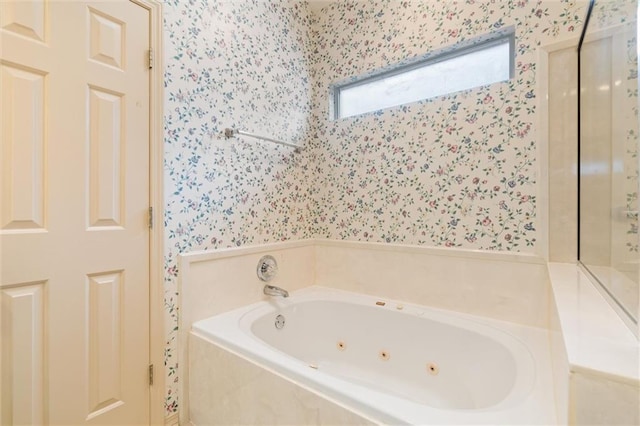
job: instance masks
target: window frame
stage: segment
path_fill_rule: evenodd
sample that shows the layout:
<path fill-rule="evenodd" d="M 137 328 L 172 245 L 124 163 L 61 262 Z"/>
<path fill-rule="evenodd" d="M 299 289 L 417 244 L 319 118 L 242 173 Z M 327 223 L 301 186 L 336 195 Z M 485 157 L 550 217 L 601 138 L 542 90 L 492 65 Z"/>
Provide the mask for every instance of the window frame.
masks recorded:
<path fill-rule="evenodd" d="M 431 52 L 427 54 L 391 65 L 364 75 L 354 77 L 330 85 L 330 120 L 339 120 L 373 113 L 387 109 L 435 98 L 466 90 L 471 90 L 472 88 L 442 94 L 437 96 L 400 104 L 344 117 L 340 117 L 340 95 L 343 90 L 356 87 L 398 75 L 441 62 L 490 48 L 508 42 L 509 46 L 509 80 L 515 77 L 515 26 L 510 26 L 495 32 L 464 41 L 448 47 Z M 499 82 L 495 82 L 487 84 L 494 84 Z M 482 87 L 483 85 L 474 87 Z"/>

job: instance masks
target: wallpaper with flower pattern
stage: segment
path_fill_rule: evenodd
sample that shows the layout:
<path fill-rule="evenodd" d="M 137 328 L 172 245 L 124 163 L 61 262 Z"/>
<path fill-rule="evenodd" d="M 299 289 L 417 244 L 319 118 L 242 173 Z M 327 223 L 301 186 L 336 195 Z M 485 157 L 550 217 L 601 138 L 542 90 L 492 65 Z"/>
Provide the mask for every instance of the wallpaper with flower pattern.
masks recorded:
<path fill-rule="evenodd" d="M 235 0 L 229 1 L 171 0 L 164 3 L 165 107 L 165 299 L 167 340 L 165 354 L 167 381 L 166 414 L 170 415 L 178 411 L 177 388 L 178 375 L 177 354 L 177 254 L 184 252 L 310 238 L 311 208 L 309 202 L 311 187 L 307 153 L 294 154 L 293 149 L 242 137 L 225 140 L 222 135 L 225 128 L 234 128 L 295 143 L 304 143 L 308 135 L 311 117 L 310 44 L 310 19 L 306 3 L 283 0 Z"/>
<path fill-rule="evenodd" d="M 316 235 L 329 238 L 509 251 L 536 252 L 538 236 L 537 200 L 540 189 L 537 184 L 538 164 L 537 152 L 539 109 L 537 47 L 555 40 L 579 35 L 587 3 L 568 1 L 411 1 L 378 0 L 334 3 L 317 16 L 313 26 L 314 54 L 314 144 L 318 146 L 313 160 L 315 205 L 313 214 Z M 515 26 L 516 43 L 515 76 L 508 81 L 354 117 L 334 120 L 330 117 L 330 85 L 442 48 L 505 28 Z"/>
<path fill-rule="evenodd" d="M 256 244 L 311 237 L 530 252 L 537 252 L 537 209 L 539 160 L 537 152 L 539 108 L 537 49 L 539 45 L 579 35 L 587 1 L 409 0 L 338 1 L 314 15 L 303 0 L 167 0 L 164 6 L 165 43 L 165 248 L 167 416 L 178 411 L 176 346 L 177 330 L 177 255 L 182 252 Z M 509 81 L 341 120 L 329 119 L 330 85 L 512 25 L 516 35 L 515 77 Z M 226 126 L 306 145 L 301 154 L 294 154 L 292 149 L 241 137 L 226 141 L 221 135 Z"/>
<path fill-rule="evenodd" d="M 626 211 L 637 212 L 639 208 L 638 192 L 639 188 L 638 139 L 638 75 L 637 32 L 633 31 L 630 35 L 628 32 L 625 41 L 625 72 L 621 85 L 625 92 L 624 100 L 622 104 L 626 113 L 621 117 L 625 125 L 624 144 L 624 179 L 623 190 L 626 196 L 625 203 Z M 639 252 L 638 229 L 638 215 L 627 222 L 625 238 L 627 255 L 625 260 L 636 259 Z M 638 271 L 635 270 L 634 282 Z"/>

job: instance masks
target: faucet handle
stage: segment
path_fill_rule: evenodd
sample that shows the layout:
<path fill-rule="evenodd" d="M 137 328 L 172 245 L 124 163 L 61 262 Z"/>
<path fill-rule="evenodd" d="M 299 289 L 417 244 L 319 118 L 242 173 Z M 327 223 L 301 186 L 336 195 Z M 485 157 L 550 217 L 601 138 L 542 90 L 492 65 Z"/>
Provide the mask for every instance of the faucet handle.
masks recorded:
<path fill-rule="evenodd" d="M 267 282 L 273 279 L 276 275 L 278 271 L 277 263 L 274 257 L 270 255 L 264 255 L 259 261 L 257 267 L 257 274 L 258 278 L 262 281 Z"/>

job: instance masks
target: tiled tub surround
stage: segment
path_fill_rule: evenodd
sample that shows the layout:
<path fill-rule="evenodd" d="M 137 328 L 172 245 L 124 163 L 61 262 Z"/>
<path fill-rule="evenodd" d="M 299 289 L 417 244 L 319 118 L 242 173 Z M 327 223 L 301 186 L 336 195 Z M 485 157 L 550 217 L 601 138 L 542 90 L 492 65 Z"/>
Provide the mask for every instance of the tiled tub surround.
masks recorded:
<path fill-rule="evenodd" d="M 193 404 L 191 424 L 195 426 L 214 425 L 370 425 L 375 423 L 344 407 L 337 401 L 328 399 L 306 388 L 288 380 L 273 371 L 239 356 L 200 337 L 192 336 L 189 340 L 189 348 L 191 356 L 191 366 L 196 372 L 190 380 Z"/>
<path fill-rule="evenodd" d="M 552 357 L 558 402 L 562 406 L 568 407 L 566 412 L 560 412 L 560 420 L 568 420 L 571 424 L 610 425 L 640 425 L 640 343 L 584 273 L 574 264 L 550 263 L 548 268 L 552 287 L 552 295 L 556 308 L 551 310 L 550 324 Z"/>
<path fill-rule="evenodd" d="M 546 127 L 546 136 L 539 145 L 542 158 L 548 158 L 546 167 L 542 167 L 540 184 L 548 188 L 546 200 L 543 196 L 539 203 L 549 206 L 540 219 L 547 219 L 548 231 L 548 257 L 551 262 L 560 262 L 573 263 L 577 261 L 578 228 L 577 223 L 578 195 L 577 191 L 578 149 L 578 137 L 577 66 L 578 60 L 577 49 L 579 38 L 575 38 L 540 48 L 541 77 L 539 79 L 542 94 L 541 107 L 547 113 L 542 115 L 541 127 Z"/>
<path fill-rule="evenodd" d="M 256 424 L 318 424 L 342 406 L 354 412 L 351 419 L 360 424 L 363 417 L 380 424 L 556 424 L 547 334 L 545 330 L 384 299 L 320 287 L 311 287 L 292 293 L 290 298 L 261 302 L 195 323 L 191 335 L 191 350 L 198 350 L 190 355 L 190 394 L 191 420 L 195 425 L 251 423 Z M 316 411 L 322 418 L 309 417 L 308 398 L 295 398 L 295 393 L 278 385 L 283 378 L 302 387 L 298 394 L 310 390 L 327 403 L 337 401 L 333 409 Z M 273 374 L 271 387 L 263 378 L 271 374 L 241 370 L 246 363 L 259 365 Z M 203 341 L 209 342 L 214 358 L 203 357 Z M 280 330 L 273 326 L 277 315 L 285 316 L 285 324 Z"/>
<path fill-rule="evenodd" d="M 263 293 L 264 283 L 257 278 L 256 270 L 259 259 L 266 254 L 273 255 L 279 266 L 279 272 L 270 284 L 292 291 L 313 285 L 315 281 L 315 246 L 307 241 L 292 241 L 283 243 L 243 248 L 197 252 L 181 255 L 179 264 L 180 270 L 179 282 L 181 312 L 179 330 L 179 360 L 183 373 L 179 386 L 181 404 L 180 419 L 182 424 L 188 424 L 189 401 L 186 396 L 189 385 L 188 334 L 193 322 L 268 298 Z"/>
<path fill-rule="evenodd" d="M 273 254 L 279 262 L 279 274 L 273 283 L 291 291 L 315 285 L 368 294 L 387 299 L 407 300 L 424 305 L 505 321 L 537 330 L 550 330 L 550 344 L 558 422 L 565 425 L 569 419 L 578 424 L 632 424 L 638 409 L 638 343 L 589 281 L 573 264 L 551 264 L 549 270 L 555 293 L 550 292 L 547 265 L 535 256 L 522 254 L 322 240 L 305 240 L 181 255 L 180 265 L 183 320 L 181 327 L 181 358 L 185 367 L 188 359 L 187 341 L 191 323 L 268 298 L 262 294 L 263 283 L 254 275 L 258 259 L 265 254 Z M 269 387 L 275 381 L 293 397 L 309 401 L 306 406 L 328 410 L 330 416 L 346 415 L 343 410 L 333 411 L 334 406 L 312 395 L 278 376 L 209 343 L 201 341 L 196 344 L 233 364 L 249 368 Z M 181 414 L 183 425 L 188 421 L 188 400 L 185 387 Z M 511 293 L 504 290 L 514 285 L 521 290 Z M 350 420 L 358 424 L 357 416 Z M 197 386 L 209 386 L 202 382 Z"/>
<path fill-rule="evenodd" d="M 256 276 L 256 264 L 263 254 L 272 254 L 279 262 L 279 274 L 273 283 L 290 291 L 313 285 L 317 285 L 415 303 L 514 323 L 527 327 L 546 329 L 549 307 L 548 303 L 549 293 L 544 264 L 541 259 L 528 254 L 506 253 L 341 241 L 308 240 L 286 242 L 253 247 L 228 249 L 186 254 L 180 256 L 180 286 L 181 290 L 180 359 L 187 379 L 188 334 L 193 322 L 268 298 L 262 294 L 263 283 Z M 181 380 L 181 421 L 188 422 L 187 380 Z"/>
<path fill-rule="evenodd" d="M 544 262 L 540 257 L 523 253 L 516 253 L 410 246 L 406 245 L 327 240 L 316 240 L 315 284 L 377 296 L 410 301 L 414 303 L 531 326 L 544 328 L 548 327 L 549 287 Z"/>

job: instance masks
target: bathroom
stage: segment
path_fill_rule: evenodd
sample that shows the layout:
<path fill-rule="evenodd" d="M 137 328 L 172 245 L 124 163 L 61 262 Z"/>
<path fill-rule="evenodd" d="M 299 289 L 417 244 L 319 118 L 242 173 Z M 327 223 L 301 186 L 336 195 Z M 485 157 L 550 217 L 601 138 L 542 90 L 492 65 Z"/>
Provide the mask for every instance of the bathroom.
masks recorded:
<path fill-rule="evenodd" d="M 154 53 L 164 95 L 154 106 L 161 109 L 161 162 L 155 220 L 163 229 L 154 246 L 160 260 L 150 314 L 161 326 L 151 345 L 156 389 L 151 391 L 152 423 L 201 425 L 190 412 L 206 395 L 190 392 L 190 329 L 195 322 L 261 301 L 278 305 L 283 298 L 263 294 L 264 283 L 256 275 L 256 265 L 264 255 L 273 255 L 279 269 L 272 283 L 292 295 L 312 285 L 362 294 L 396 306 L 420 305 L 509 324 L 542 333 L 549 405 L 556 424 L 639 424 L 638 319 L 638 272 L 635 268 L 635 321 L 619 308 L 615 292 L 590 283 L 588 268 L 577 269 L 578 235 L 578 196 L 577 48 L 590 4 L 588 0 L 489 1 L 383 0 L 334 1 L 260 0 L 168 0 L 154 3 L 159 51 Z M 507 80 L 361 114 L 336 118 L 335 85 L 491 36 L 513 33 L 511 74 Z M 255 404 L 237 405 L 250 417 L 217 419 L 218 424 L 322 423 L 322 411 L 340 410 L 341 424 L 385 423 L 374 416 L 343 414 L 344 404 L 332 400 L 294 417 L 280 417 L 273 407 L 294 411 L 298 408 L 269 402 L 266 394 Z M 595 29 L 636 22 L 636 1 L 596 1 Z M 240 134 L 224 137 L 227 128 L 297 145 L 298 149 Z M 637 227 L 625 236 L 637 265 Z M 599 205 L 600 195 L 583 196 Z M 519 418 L 521 424 L 543 422 Z M 631 80 L 637 94 L 637 72 Z"/>
<path fill-rule="evenodd" d="M 184 328 L 193 320 L 262 300 L 261 283 L 255 277 L 255 264 L 262 254 L 274 254 L 280 263 L 280 284 L 290 291 L 312 283 L 543 327 L 548 327 L 549 294 L 538 286 L 548 281 L 544 261 L 575 263 L 576 249 L 565 240 L 578 237 L 571 228 L 570 186 L 575 184 L 575 172 L 558 181 L 558 169 L 576 167 L 568 151 L 574 145 L 571 110 L 547 115 L 546 92 L 554 82 L 548 71 L 553 60 L 539 52 L 576 46 L 587 10 L 588 2 L 416 2 L 384 1 L 265 5 L 261 3 L 196 4 L 165 12 L 165 30 L 169 33 L 167 74 L 173 83 L 168 89 L 166 160 L 171 170 L 189 170 L 167 180 L 167 216 L 168 229 L 175 229 L 166 242 L 168 270 L 176 272 L 167 283 L 167 299 L 178 304 L 178 275 L 182 276 Z M 509 81 L 345 119 L 333 119 L 330 85 L 513 25 L 516 33 L 515 77 Z M 251 138 L 225 139 L 219 135 L 228 126 L 304 146 L 300 153 Z M 236 247 L 248 247 L 245 272 L 239 272 L 243 257 L 221 258 L 204 267 L 202 251 Z M 176 366 L 187 344 L 175 330 L 169 348 L 170 366 Z M 171 393 L 166 403 L 170 413 L 179 402 L 181 374 L 177 383 L 168 382 Z M 550 178 L 565 193 L 549 195 L 546 189 Z M 557 100 L 553 108 L 572 108 L 567 104 L 578 101 L 574 98 Z M 428 250 L 433 247 L 450 249 L 451 259 Z M 194 252 L 198 260 L 178 259 L 178 253 Z M 550 127 L 560 135 L 549 136 L 559 147 L 546 140 Z M 558 213 L 547 215 L 545 209 L 552 205 Z M 571 421 L 590 423 L 588 415 Z M 202 86 L 216 89 L 202 95 Z M 253 247 L 268 244 L 263 252 Z M 548 156 L 557 161 L 547 167 Z M 233 280 L 237 289 L 226 287 Z"/>

